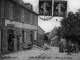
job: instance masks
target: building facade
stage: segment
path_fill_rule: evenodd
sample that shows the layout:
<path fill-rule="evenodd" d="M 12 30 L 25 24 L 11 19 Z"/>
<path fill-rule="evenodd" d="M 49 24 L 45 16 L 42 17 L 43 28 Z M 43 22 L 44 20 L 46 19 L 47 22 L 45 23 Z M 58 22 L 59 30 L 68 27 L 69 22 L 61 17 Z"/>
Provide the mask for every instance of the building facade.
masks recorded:
<path fill-rule="evenodd" d="M 38 27 L 38 36 L 37 45 L 41 47 L 45 46 L 44 45 L 44 31 L 39 25 Z"/>
<path fill-rule="evenodd" d="M 57 36 L 55 36 L 51 39 L 50 44 L 52 46 L 59 46 L 59 37 Z"/>
<path fill-rule="evenodd" d="M 54 37 L 55 35 L 56 37 L 57 29 L 56 25 L 50 33 L 49 32 L 48 38 L 50 39 Z"/>
<path fill-rule="evenodd" d="M 37 14 L 31 10 L 27 9 L 27 8 L 24 3 L 20 0 L 21 1 L 17 0 L 0 0 L 0 53 L 5 53 L 21 50 L 23 50 L 22 46 L 23 47 L 24 45 L 24 47 L 30 44 L 36 44 L 37 37 L 35 36 L 37 36 L 37 32 L 38 18 L 38 14 Z"/>

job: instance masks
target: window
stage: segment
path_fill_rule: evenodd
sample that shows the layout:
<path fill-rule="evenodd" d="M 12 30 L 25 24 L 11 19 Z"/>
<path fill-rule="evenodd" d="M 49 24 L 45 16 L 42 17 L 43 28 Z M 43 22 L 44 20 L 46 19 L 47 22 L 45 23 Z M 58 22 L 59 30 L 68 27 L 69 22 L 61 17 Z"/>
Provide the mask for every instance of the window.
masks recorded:
<path fill-rule="evenodd" d="M 13 5 L 11 4 L 9 4 L 9 19 L 12 20 L 13 20 Z"/>
<path fill-rule="evenodd" d="M 1 18 L 4 18 L 4 2 L 5 1 L 1 0 Z"/>
<path fill-rule="evenodd" d="M 24 10 L 22 10 L 21 17 L 21 22 L 24 22 Z"/>

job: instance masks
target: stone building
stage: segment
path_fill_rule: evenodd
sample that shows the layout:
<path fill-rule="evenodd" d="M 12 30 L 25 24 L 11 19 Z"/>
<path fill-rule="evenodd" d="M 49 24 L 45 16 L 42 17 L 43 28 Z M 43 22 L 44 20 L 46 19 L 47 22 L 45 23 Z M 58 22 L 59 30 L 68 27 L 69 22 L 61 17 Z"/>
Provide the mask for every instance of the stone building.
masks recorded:
<path fill-rule="evenodd" d="M 44 31 L 39 25 L 38 27 L 38 36 L 37 45 L 41 47 L 45 46 L 44 45 Z"/>
<path fill-rule="evenodd" d="M 57 36 L 55 36 L 51 39 L 50 44 L 50 45 L 55 46 L 59 46 L 59 37 Z"/>
<path fill-rule="evenodd" d="M 37 36 L 37 32 L 38 18 L 38 14 L 37 14 L 33 11 L 29 9 L 27 9 L 27 6 L 20 0 L 21 1 L 17 0 L 0 0 L 0 53 L 7 53 L 20 50 L 23 50 L 22 46 L 23 47 L 28 46 L 30 44 L 36 44 Z"/>

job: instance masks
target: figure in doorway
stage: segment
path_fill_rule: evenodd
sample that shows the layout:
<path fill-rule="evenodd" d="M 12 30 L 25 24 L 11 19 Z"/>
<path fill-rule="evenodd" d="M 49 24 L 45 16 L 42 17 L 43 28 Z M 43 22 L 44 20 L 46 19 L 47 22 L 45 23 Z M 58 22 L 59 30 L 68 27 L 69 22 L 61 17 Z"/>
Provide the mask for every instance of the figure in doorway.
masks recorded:
<path fill-rule="evenodd" d="M 68 50 L 67 54 L 70 55 L 71 55 L 71 50 L 72 48 L 71 41 L 70 40 L 68 46 Z"/>
<path fill-rule="evenodd" d="M 63 49 L 63 42 L 60 42 L 59 47 L 59 52 L 62 52 L 60 53 L 64 52 Z"/>

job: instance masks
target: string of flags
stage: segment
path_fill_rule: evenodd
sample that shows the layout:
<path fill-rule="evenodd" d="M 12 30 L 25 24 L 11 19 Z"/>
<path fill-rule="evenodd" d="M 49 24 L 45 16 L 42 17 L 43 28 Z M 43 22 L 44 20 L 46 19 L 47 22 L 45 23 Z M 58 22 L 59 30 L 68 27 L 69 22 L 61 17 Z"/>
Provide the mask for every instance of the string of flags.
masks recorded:
<path fill-rule="evenodd" d="M 54 0 L 54 2 L 51 0 L 39 0 L 39 15 L 47 16 L 51 16 L 64 17 L 67 15 L 67 1 L 63 1 L 57 0 L 58 1 Z"/>

